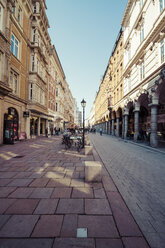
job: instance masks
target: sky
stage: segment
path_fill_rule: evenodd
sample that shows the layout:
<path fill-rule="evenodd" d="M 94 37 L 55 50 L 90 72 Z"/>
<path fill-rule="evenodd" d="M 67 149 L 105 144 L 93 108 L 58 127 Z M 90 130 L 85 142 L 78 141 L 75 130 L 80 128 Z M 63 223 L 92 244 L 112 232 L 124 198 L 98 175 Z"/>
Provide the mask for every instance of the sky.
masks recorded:
<path fill-rule="evenodd" d="M 96 93 L 99 89 L 100 81 L 105 71 L 115 43 L 121 27 L 121 23 L 125 9 L 127 4 L 127 0 L 46 0 L 47 10 L 47 15 L 50 27 L 49 32 L 51 38 L 52 44 L 54 44 L 65 74 L 67 83 L 68 83 L 73 96 L 76 99 L 79 110 L 82 110 L 81 103 L 83 97 L 86 101 L 85 118 L 88 118 L 95 99 Z"/>

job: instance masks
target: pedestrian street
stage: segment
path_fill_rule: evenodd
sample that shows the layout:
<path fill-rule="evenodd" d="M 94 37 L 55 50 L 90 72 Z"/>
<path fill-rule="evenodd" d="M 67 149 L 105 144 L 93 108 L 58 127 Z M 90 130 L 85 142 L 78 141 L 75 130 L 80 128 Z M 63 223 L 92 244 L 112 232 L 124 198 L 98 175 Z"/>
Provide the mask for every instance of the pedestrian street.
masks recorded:
<path fill-rule="evenodd" d="M 107 135 L 100 136 L 99 134 L 90 134 L 89 137 L 100 156 L 103 162 L 114 181 L 117 187 L 138 224 L 146 238 L 152 248 L 164 248 L 165 240 L 165 154 L 158 152 L 154 149 L 143 146 L 143 147 L 133 144 L 119 138 Z"/>

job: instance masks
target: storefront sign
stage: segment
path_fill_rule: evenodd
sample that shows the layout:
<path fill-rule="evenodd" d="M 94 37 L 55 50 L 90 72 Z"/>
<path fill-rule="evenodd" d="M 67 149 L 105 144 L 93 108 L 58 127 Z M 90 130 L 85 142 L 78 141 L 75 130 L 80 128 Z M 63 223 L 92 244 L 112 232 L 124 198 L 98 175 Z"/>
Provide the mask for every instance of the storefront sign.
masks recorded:
<path fill-rule="evenodd" d="M 23 117 L 29 117 L 29 111 L 24 111 L 23 113 Z"/>

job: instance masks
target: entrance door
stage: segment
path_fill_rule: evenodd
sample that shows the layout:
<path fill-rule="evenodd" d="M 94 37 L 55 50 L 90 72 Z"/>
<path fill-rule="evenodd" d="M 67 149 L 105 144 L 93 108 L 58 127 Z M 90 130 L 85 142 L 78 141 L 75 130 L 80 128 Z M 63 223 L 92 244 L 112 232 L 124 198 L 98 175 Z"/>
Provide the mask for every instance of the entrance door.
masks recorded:
<path fill-rule="evenodd" d="M 19 129 L 18 125 L 19 121 L 18 123 L 18 114 L 16 110 L 17 109 L 11 108 L 8 109 L 8 114 L 5 114 L 4 117 L 4 143 L 13 144 L 14 142 L 15 141 L 19 139 L 18 136 L 18 127 Z"/>

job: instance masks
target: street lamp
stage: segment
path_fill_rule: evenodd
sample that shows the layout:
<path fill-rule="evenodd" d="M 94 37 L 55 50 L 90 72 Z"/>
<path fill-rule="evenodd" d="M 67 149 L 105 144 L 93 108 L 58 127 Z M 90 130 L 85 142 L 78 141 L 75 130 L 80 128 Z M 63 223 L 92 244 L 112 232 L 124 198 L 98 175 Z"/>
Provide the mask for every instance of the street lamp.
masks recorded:
<path fill-rule="evenodd" d="M 84 147 L 84 131 L 85 133 L 84 127 L 84 123 L 85 113 L 86 101 L 84 99 L 81 101 L 81 105 L 83 109 L 83 149 Z"/>

